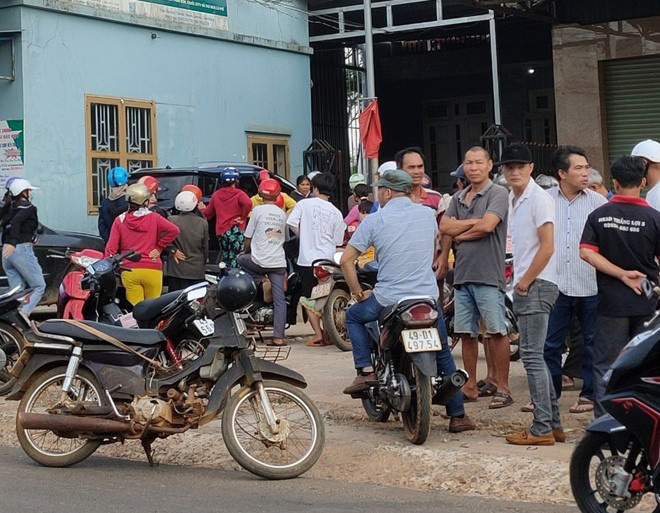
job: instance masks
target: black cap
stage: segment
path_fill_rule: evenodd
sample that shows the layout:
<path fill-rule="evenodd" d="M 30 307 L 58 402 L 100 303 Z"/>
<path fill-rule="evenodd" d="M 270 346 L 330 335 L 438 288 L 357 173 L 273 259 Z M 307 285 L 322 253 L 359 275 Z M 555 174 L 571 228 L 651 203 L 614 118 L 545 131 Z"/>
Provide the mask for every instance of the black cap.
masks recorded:
<path fill-rule="evenodd" d="M 464 170 L 464 165 L 460 164 L 455 171 L 451 172 L 450 176 L 457 178 L 467 179 Z"/>
<path fill-rule="evenodd" d="M 531 163 L 533 162 L 531 153 L 529 149 L 526 145 L 519 143 L 513 143 L 504 148 L 500 160 L 496 165 L 501 165 L 509 163 Z"/>

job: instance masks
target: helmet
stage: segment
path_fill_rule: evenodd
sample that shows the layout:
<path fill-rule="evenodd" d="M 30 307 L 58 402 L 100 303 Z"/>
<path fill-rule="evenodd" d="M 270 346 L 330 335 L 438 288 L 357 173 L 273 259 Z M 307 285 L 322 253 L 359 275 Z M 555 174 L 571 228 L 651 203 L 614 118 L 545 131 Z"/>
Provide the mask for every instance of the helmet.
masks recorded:
<path fill-rule="evenodd" d="M 263 198 L 267 200 L 276 200 L 281 190 L 280 184 L 276 179 L 268 178 L 260 183 L 258 190 L 258 194 Z"/>
<path fill-rule="evenodd" d="M 5 184 L 6 189 L 9 190 L 12 183 L 17 179 L 19 179 L 19 177 L 15 176 L 10 176 L 12 177 L 8 177 Z"/>
<path fill-rule="evenodd" d="M 16 197 L 26 190 L 34 190 L 39 189 L 31 185 L 26 179 L 20 178 L 16 178 L 10 183 L 9 190 L 12 196 Z"/>
<path fill-rule="evenodd" d="M 365 184 L 367 183 L 363 174 L 359 173 L 355 173 L 350 176 L 349 181 L 349 186 L 352 191 L 358 184 Z"/>
<path fill-rule="evenodd" d="M 220 180 L 223 185 L 227 185 L 236 182 L 241 177 L 237 169 L 233 167 L 227 167 L 222 169 L 220 176 Z"/>
<path fill-rule="evenodd" d="M 548 189 L 558 185 L 558 181 L 554 177 L 544 174 L 540 174 L 536 177 L 535 181 L 538 185 L 544 189 Z"/>
<path fill-rule="evenodd" d="M 268 170 L 264 169 L 262 169 L 259 173 L 259 180 L 260 182 L 270 178 L 270 173 Z"/>
<path fill-rule="evenodd" d="M 177 211 L 184 212 L 191 212 L 197 207 L 198 203 L 197 199 L 192 191 L 182 191 L 176 196 L 174 205 Z"/>
<path fill-rule="evenodd" d="M 257 291 L 257 287 L 254 281 L 248 274 L 241 270 L 235 269 L 231 269 L 225 276 L 221 278 L 217 286 L 216 300 L 218 305 L 225 310 L 230 311 L 238 311 L 243 310 L 249 306 L 255 298 Z"/>
<path fill-rule="evenodd" d="M 148 175 L 140 178 L 137 183 L 140 184 L 144 184 L 148 189 L 150 194 L 155 194 L 159 189 L 159 183 L 157 179 L 152 176 Z"/>
<path fill-rule="evenodd" d="M 122 167 L 115 167 L 110 170 L 108 174 L 108 183 L 110 187 L 118 187 L 122 186 L 126 184 L 128 180 L 128 174 L 127 170 Z"/>
<path fill-rule="evenodd" d="M 128 187 L 127 191 L 128 201 L 136 205 L 141 206 L 145 204 L 149 199 L 151 194 L 148 188 L 145 184 L 136 183 Z"/>
<path fill-rule="evenodd" d="M 395 170 L 397 169 L 397 165 L 395 161 L 386 161 L 386 162 L 380 165 L 378 169 L 378 174 L 382 176 L 384 172 L 391 170 Z"/>
<path fill-rule="evenodd" d="M 198 202 L 201 202 L 203 198 L 203 194 L 200 188 L 195 185 L 189 184 L 182 187 L 181 192 L 186 191 L 188 191 L 193 192 Z"/>
<path fill-rule="evenodd" d="M 631 156 L 636 157 L 642 157 L 654 163 L 660 162 L 660 143 L 650 139 L 641 142 L 636 145 L 631 152 Z"/>

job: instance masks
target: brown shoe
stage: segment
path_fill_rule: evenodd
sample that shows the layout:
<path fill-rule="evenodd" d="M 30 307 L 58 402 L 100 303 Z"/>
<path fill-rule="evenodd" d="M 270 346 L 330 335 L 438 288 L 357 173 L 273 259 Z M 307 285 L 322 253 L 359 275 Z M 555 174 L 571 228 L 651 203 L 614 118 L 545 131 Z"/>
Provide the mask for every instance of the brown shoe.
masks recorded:
<path fill-rule="evenodd" d="M 551 446 L 555 444 L 555 439 L 552 433 L 545 435 L 537 436 L 526 430 L 521 433 L 506 436 L 506 441 L 511 444 L 518 445 L 543 446 Z"/>
<path fill-rule="evenodd" d="M 458 433 L 477 429 L 476 426 L 472 420 L 466 415 L 462 418 L 456 417 L 451 417 L 448 430 L 451 433 Z"/>
<path fill-rule="evenodd" d="M 378 381 L 378 377 L 375 372 L 373 372 L 367 375 L 358 375 L 351 384 L 343 390 L 343 393 L 349 395 L 359 393 L 368 390 L 370 387 L 370 383 L 375 383 Z"/>
<path fill-rule="evenodd" d="M 566 441 L 566 435 L 563 429 L 561 428 L 553 430 L 552 434 L 556 443 L 565 443 Z"/>

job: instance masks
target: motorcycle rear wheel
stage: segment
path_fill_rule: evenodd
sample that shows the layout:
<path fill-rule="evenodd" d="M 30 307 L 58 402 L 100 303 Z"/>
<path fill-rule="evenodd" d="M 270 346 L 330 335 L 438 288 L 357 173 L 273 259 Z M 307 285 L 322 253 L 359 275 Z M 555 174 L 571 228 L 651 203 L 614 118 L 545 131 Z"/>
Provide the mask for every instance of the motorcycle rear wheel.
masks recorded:
<path fill-rule="evenodd" d="M 430 432 L 431 416 L 432 387 L 430 377 L 424 375 L 405 354 L 403 358 L 402 373 L 407 379 L 411 387 L 411 403 L 409 408 L 405 411 L 401 413 L 406 438 L 412 443 L 416 445 L 420 445 L 424 444 Z"/>
<path fill-rule="evenodd" d="M 36 462 L 46 467 L 67 467 L 78 463 L 92 455 L 101 444 L 100 441 L 61 437 L 52 431 L 44 430 L 26 430 L 19 423 L 17 414 L 16 425 L 17 436 L 21 446 L 27 455 Z M 61 389 L 66 373 L 66 367 L 56 367 L 45 372 L 36 378 L 25 393 L 19 404 L 18 412 L 33 413 L 45 413 L 50 408 L 54 407 L 60 401 Z M 86 369 L 80 368 L 74 380 L 68 397 L 75 402 L 92 402 L 98 406 L 107 405 L 107 400 L 103 395 L 103 390 L 93 374 Z"/>
<path fill-rule="evenodd" d="M 256 475 L 271 480 L 289 479 L 297 477 L 310 469 L 320 457 L 325 443 L 325 432 L 322 418 L 315 404 L 299 389 L 284 382 L 272 381 L 264 381 L 263 385 L 272 407 L 277 417 L 286 421 L 285 427 L 289 430 L 279 442 L 266 439 L 263 433 L 268 428 L 258 391 L 253 387 L 244 387 L 228 399 L 222 415 L 222 436 L 229 453 L 243 468 Z M 289 450 L 303 454 L 290 458 L 284 453 Z"/>
<path fill-rule="evenodd" d="M 323 316 L 324 326 L 331 342 L 339 349 L 343 351 L 352 351 L 352 344 L 349 338 L 345 321 L 346 312 L 350 298 L 350 294 L 343 289 L 335 288 L 329 295 L 325 306 L 323 310 Z"/>
<path fill-rule="evenodd" d="M 12 388 L 17 379 L 8 374 L 15 363 L 16 363 L 24 346 L 24 342 L 23 335 L 17 330 L 8 324 L 0 323 L 0 349 L 6 354 L 6 364 L 0 370 L 0 396 L 6 395 Z"/>

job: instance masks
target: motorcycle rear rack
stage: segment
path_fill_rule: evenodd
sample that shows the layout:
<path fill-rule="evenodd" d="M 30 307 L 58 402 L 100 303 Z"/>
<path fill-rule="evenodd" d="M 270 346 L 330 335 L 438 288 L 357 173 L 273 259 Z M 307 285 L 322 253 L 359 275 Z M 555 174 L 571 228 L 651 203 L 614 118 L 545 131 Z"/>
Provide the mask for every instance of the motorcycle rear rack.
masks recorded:
<path fill-rule="evenodd" d="M 291 350 L 291 346 L 269 346 L 259 345 L 254 347 L 254 352 L 255 356 L 264 360 L 274 362 L 286 360 L 289 356 Z"/>

